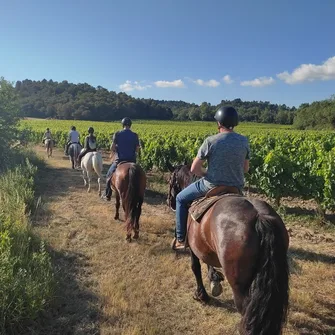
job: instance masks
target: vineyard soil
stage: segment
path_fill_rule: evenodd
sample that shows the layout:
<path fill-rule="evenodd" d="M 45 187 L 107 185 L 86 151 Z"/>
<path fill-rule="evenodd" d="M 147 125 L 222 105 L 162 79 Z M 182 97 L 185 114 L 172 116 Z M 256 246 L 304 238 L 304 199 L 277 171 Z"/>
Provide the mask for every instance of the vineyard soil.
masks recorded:
<path fill-rule="evenodd" d="M 35 216 L 35 231 L 45 239 L 51 248 L 59 285 L 54 301 L 38 320 L 30 325 L 27 334 L 123 334 L 127 335 L 144 334 L 237 334 L 236 326 L 240 318 L 233 303 L 230 287 L 225 282 L 223 295 L 206 306 L 199 304 L 191 298 L 196 283 L 190 267 L 189 254 L 176 256 L 170 249 L 169 245 L 173 234 L 174 218 L 165 205 L 165 199 L 160 192 L 160 178 L 149 174 L 149 185 L 141 219 L 139 241 L 131 244 L 125 243 L 124 224 L 113 221 L 114 199 L 111 204 L 100 201 L 95 183 L 90 195 L 84 188 L 80 172 L 71 170 L 69 161 L 64 159 L 61 152 L 55 150 L 53 158 L 47 160 L 47 169 L 40 172 L 38 192 L 42 200 L 40 207 Z M 312 231 L 315 236 L 324 234 L 329 237 L 313 241 L 304 236 L 309 231 L 292 224 L 290 230 L 292 236 L 290 249 L 292 273 L 289 322 L 283 334 L 335 334 L 335 268 L 335 251 L 334 234 Z M 44 155 L 43 148 L 37 147 L 39 154 Z M 204 279 L 206 274 L 203 266 Z"/>

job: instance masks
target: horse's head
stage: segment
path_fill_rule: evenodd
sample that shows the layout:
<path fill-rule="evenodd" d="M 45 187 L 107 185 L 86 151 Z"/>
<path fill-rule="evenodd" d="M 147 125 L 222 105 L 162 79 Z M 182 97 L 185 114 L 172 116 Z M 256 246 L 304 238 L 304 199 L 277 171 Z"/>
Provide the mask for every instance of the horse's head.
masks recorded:
<path fill-rule="evenodd" d="M 167 204 L 171 209 L 175 211 L 176 209 L 176 200 L 177 194 L 191 183 L 193 175 L 190 171 L 190 166 L 186 164 L 173 167 L 168 161 L 166 164 L 168 168 L 171 173 L 169 181 L 169 191 L 167 199 Z"/>

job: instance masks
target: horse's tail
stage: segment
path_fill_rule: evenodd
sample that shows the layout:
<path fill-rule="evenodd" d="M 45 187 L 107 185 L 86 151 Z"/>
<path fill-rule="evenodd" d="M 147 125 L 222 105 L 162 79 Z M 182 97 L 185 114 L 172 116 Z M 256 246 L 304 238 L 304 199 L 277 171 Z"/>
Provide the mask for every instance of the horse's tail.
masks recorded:
<path fill-rule="evenodd" d="M 103 164 L 101 154 L 97 152 L 93 152 L 92 159 L 92 163 L 94 171 L 95 171 L 99 178 L 103 177 L 102 176 Z"/>
<path fill-rule="evenodd" d="M 249 290 L 249 294 L 245 300 L 243 308 L 243 317 L 241 323 L 243 334 L 250 335 L 277 335 L 281 334 L 282 327 L 286 320 L 288 308 L 289 288 L 289 270 L 287 256 L 287 248 L 284 237 L 276 219 L 270 219 L 266 220 L 260 217 L 255 224 L 255 228 L 260 240 L 259 256 L 254 279 Z"/>
<path fill-rule="evenodd" d="M 125 199 L 125 204 L 126 224 L 128 234 L 131 230 L 136 228 L 135 226 L 138 213 L 142 204 L 143 200 L 140 189 L 141 179 L 141 167 L 136 164 L 132 164 L 129 169 L 129 180 L 128 187 Z"/>

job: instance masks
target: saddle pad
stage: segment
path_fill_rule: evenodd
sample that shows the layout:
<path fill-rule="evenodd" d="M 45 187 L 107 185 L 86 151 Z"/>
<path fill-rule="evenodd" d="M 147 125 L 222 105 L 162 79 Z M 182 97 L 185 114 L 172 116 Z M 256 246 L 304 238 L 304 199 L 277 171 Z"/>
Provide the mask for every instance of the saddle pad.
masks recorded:
<path fill-rule="evenodd" d="M 189 209 L 189 213 L 193 220 L 198 222 L 199 223 L 204 215 L 208 210 L 213 205 L 218 201 L 225 197 L 230 196 L 242 196 L 242 195 L 234 193 L 229 193 L 225 192 L 227 193 L 222 193 L 215 196 L 208 197 L 203 197 L 199 199 L 192 202 L 191 206 Z"/>

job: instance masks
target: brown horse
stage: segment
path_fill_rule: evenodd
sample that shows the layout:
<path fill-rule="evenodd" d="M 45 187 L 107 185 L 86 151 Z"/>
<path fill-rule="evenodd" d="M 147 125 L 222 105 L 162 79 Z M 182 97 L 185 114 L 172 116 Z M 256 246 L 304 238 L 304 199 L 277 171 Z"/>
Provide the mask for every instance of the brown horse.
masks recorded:
<path fill-rule="evenodd" d="M 133 239 L 138 239 L 139 235 L 139 222 L 146 185 L 146 176 L 144 171 L 138 164 L 126 162 L 121 162 L 113 174 L 111 181 L 111 188 L 115 191 L 116 199 L 116 207 L 115 220 L 119 220 L 120 199 L 122 202 L 122 206 L 125 214 L 127 234 L 126 238 L 130 243 L 131 239 L 131 232 L 134 231 Z"/>
<path fill-rule="evenodd" d="M 197 286 L 194 298 L 203 302 L 209 301 L 209 297 L 204 287 L 201 274 L 201 267 L 199 259 L 207 264 L 209 271 L 208 276 L 215 289 L 212 294 L 216 296 L 222 292 L 221 282 L 225 277 L 232 288 L 235 304 L 242 317 L 240 325 L 240 333 L 244 335 L 280 335 L 287 315 L 289 292 L 289 272 L 287 256 L 289 241 L 288 233 L 282 220 L 270 205 L 263 201 L 238 195 L 229 195 L 216 202 L 203 216 L 200 223 L 193 221 L 189 214 L 187 239 L 191 252 L 192 269 L 196 278 Z M 168 201 L 169 206 L 175 209 L 176 195 L 192 181 L 192 175 L 188 166 L 180 166 L 173 168 L 169 163 L 168 167 L 172 171 Z M 224 276 L 216 271 L 214 267 L 221 268 Z M 219 284 L 221 290 L 217 289 Z"/>

